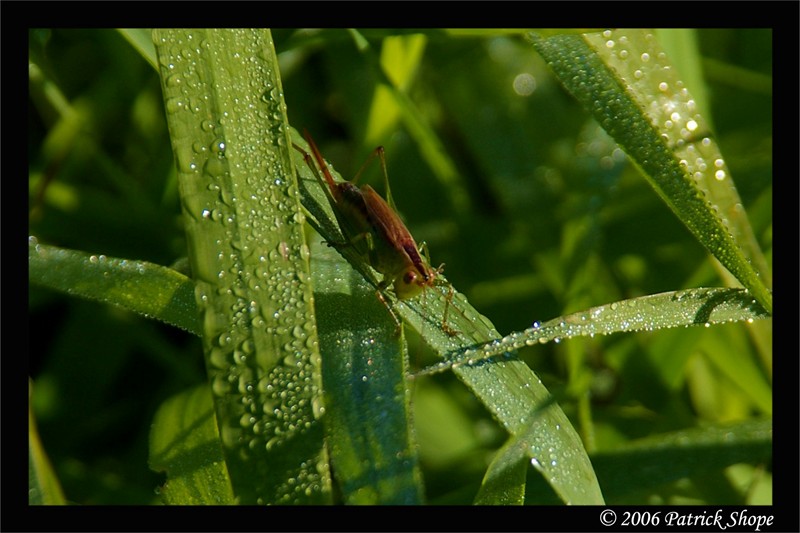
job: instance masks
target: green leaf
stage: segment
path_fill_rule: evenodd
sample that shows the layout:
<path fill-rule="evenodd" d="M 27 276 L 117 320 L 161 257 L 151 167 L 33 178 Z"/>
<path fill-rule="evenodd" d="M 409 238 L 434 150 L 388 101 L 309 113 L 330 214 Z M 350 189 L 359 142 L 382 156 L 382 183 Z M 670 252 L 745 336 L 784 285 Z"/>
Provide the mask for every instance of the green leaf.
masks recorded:
<path fill-rule="evenodd" d="M 35 237 L 29 237 L 29 278 L 32 283 L 77 296 L 119 306 L 197 334 L 200 330 L 194 296 L 194 284 L 192 280 L 172 269 L 143 261 L 113 258 L 40 244 Z"/>
<path fill-rule="evenodd" d="M 235 502 L 221 447 L 212 398 L 209 388 L 204 385 L 177 395 L 163 403 L 155 415 L 150 435 L 149 463 L 152 470 L 167 473 L 168 482 L 159 492 L 166 504 L 185 505 L 227 505 Z"/>
<path fill-rule="evenodd" d="M 709 129 L 691 97 L 690 88 L 685 87 L 651 33 L 642 30 L 621 30 L 582 35 L 562 35 L 546 38 L 530 35 L 537 50 L 546 60 L 563 84 L 625 151 L 662 199 L 694 235 L 753 295 L 769 313 L 772 309 L 772 296 L 766 285 L 771 277 L 759 250 L 727 168 Z"/>
<path fill-rule="evenodd" d="M 646 437 L 630 443 L 615 450 L 593 454 L 592 459 L 603 485 L 603 489 L 609 498 L 618 498 L 636 492 L 646 493 L 654 488 L 686 477 L 699 478 L 734 464 L 743 462 L 754 464 L 770 462 L 772 454 L 772 420 L 753 420 L 734 424 L 717 424 Z"/>
<path fill-rule="evenodd" d="M 29 401 L 29 417 L 28 436 L 29 458 L 29 484 L 28 501 L 29 505 L 65 505 L 66 501 L 57 476 L 52 467 L 39 437 L 31 404 Z M 29 391 L 32 395 L 32 384 L 29 382 Z"/>
<path fill-rule="evenodd" d="M 490 465 L 487 471 L 475 501 L 475 505 L 523 505 L 525 498 L 525 491 L 528 462 L 524 448 L 517 440 L 513 439 L 508 442 L 497 454 Z"/>
<path fill-rule="evenodd" d="M 407 358 L 404 339 L 386 308 L 377 298 L 374 289 L 332 249 L 320 244 L 311 249 L 322 361 L 322 371 L 325 388 L 325 426 L 330 455 L 339 489 L 345 502 L 349 504 L 422 504 L 422 483 L 415 447 L 411 437 Z"/>
<path fill-rule="evenodd" d="M 155 48 L 153 44 L 151 30 L 140 28 L 135 29 L 119 29 L 120 34 L 145 58 L 152 67 L 157 69 L 157 60 Z"/>
<path fill-rule="evenodd" d="M 480 345 L 450 352 L 444 361 L 423 370 L 417 375 L 428 375 L 465 364 L 473 364 L 524 347 L 577 337 L 636 331 L 651 331 L 659 329 L 717 324 L 768 318 L 768 314 L 744 289 L 700 288 L 645 296 L 604 305 L 550 320 L 532 327 Z"/>
<path fill-rule="evenodd" d="M 242 504 L 320 503 L 328 500 L 330 482 L 323 442 L 321 376 L 308 259 L 308 253 L 293 168 L 277 62 L 270 33 L 265 30 L 155 30 L 154 35 L 170 134 L 178 170 L 179 185 L 189 246 L 189 259 L 196 282 L 196 298 L 202 319 L 206 360 L 225 457 L 236 497 Z"/>

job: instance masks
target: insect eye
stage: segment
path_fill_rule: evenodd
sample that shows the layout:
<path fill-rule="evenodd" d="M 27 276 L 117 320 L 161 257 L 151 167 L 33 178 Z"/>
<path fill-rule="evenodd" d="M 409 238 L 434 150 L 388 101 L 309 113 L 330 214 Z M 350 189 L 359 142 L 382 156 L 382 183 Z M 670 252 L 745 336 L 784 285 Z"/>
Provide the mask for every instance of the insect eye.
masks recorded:
<path fill-rule="evenodd" d="M 408 269 L 394 281 L 394 288 L 398 298 L 402 299 L 414 297 L 422 291 L 423 283 L 421 283 L 420 276 L 414 269 Z"/>

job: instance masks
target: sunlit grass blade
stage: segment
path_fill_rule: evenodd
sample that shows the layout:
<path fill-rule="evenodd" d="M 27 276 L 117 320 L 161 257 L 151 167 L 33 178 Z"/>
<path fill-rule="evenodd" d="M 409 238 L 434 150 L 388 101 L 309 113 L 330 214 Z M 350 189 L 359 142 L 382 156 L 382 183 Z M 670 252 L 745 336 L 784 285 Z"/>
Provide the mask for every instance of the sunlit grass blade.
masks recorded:
<path fill-rule="evenodd" d="M 323 446 L 321 380 L 308 257 L 287 132 L 287 118 L 271 34 L 265 30 L 155 30 L 154 35 L 171 140 L 178 169 L 180 192 L 189 246 L 189 258 L 196 284 L 196 298 L 201 315 L 206 362 L 223 448 L 235 495 L 243 504 L 322 503 L 330 500 L 328 462 Z"/>
<path fill-rule="evenodd" d="M 67 503 L 57 476 L 52 467 L 38 433 L 31 404 L 29 401 L 28 414 L 28 426 L 29 476 L 28 505 L 62 505 Z M 32 386 L 29 382 L 29 390 L 32 395 Z"/>
<path fill-rule="evenodd" d="M 514 332 L 503 338 L 462 350 L 452 351 L 444 361 L 422 370 L 418 375 L 427 375 L 447 370 L 454 366 L 476 363 L 490 358 L 507 354 L 521 347 L 560 341 L 580 336 L 606 335 L 619 332 L 650 331 L 667 328 L 703 326 L 741 321 L 746 322 L 768 318 L 769 314 L 744 289 L 701 288 L 650 295 L 599 306 L 580 312 L 553 319 L 520 332 Z"/>
<path fill-rule="evenodd" d="M 143 261 L 114 258 L 41 244 L 32 236 L 29 240 L 29 278 L 32 283 L 77 296 L 122 307 L 129 310 L 197 334 L 201 331 L 194 299 L 194 282 L 173 269 Z"/>
<path fill-rule="evenodd" d="M 772 309 L 772 296 L 767 286 L 771 277 L 754 238 L 729 172 L 709 129 L 691 97 L 691 87 L 686 88 L 651 34 L 643 30 L 621 30 L 580 36 L 565 35 L 543 38 L 530 34 L 535 48 L 545 59 L 563 84 L 625 151 L 662 199 L 700 242 L 746 287 L 769 313 Z"/>
<path fill-rule="evenodd" d="M 211 392 L 207 386 L 201 386 L 174 396 L 162 404 L 155 416 L 150 436 L 149 464 L 152 470 L 166 473 L 169 482 L 159 492 L 166 504 L 181 505 L 229 505 L 235 502 L 220 442 Z"/>

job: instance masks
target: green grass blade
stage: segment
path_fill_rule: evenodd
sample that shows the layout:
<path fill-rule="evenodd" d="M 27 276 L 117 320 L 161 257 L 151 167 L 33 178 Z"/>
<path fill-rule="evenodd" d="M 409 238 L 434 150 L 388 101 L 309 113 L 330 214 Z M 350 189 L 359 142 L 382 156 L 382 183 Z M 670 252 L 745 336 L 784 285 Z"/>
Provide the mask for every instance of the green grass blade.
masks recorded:
<path fill-rule="evenodd" d="M 320 331 L 323 377 L 326 393 L 326 426 L 331 457 L 343 498 L 347 503 L 408 504 L 421 502 L 422 486 L 416 454 L 411 435 L 405 344 L 391 315 L 376 297 L 377 280 L 374 273 L 349 246 L 338 248 L 344 258 L 330 247 L 316 244 L 312 248 L 313 275 Z M 298 150 L 294 150 L 303 205 L 309 213 L 308 222 L 330 242 L 344 242 L 328 199 Z M 305 140 L 292 129 L 293 142 L 308 150 Z M 330 171 L 339 179 L 338 174 L 331 166 Z"/>
<path fill-rule="evenodd" d="M 488 470 L 477 499 L 475 503 L 492 504 L 524 504 L 525 488 L 524 480 L 529 464 L 543 476 L 562 500 L 568 504 L 602 503 L 603 499 L 598 490 L 595 491 L 596 480 L 594 470 L 584 467 L 582 454 L 583 446 L 577 433 L 558 424 L 543 431 L 539 424 L 548 422 L 545 416 L 539 421 L 534 417 L 526 428 L 514 434 L 498 452 Z M 544 401 L 538 411 L 544 415 L 548 408 L 548 402 Z"/>
<path fill-rule="evenodd" d="M 701 288 L 652 295 L 611 303 L 550 320 L 520 332 L 514 332 L 501 339 L 448 354 L 446 360 L 421 371 L 418 375 L 425 375 L 443 371 L 462 364 L 471 364 L 508 353 L 519 348 L 582 336 L 602 335 L 620 332 L 651 331 L 659 329 L 718 324 L 740 321 L 750 322 L 754 320 L 768 318 L 768 313 L 743 289 Z"/>
<path fill-rule="evenodd" d="M 526 477 L 529 463 L 523 447 L 516 445 L 518 441 L 512 440 L 499 450 L 486 473 L 475 501 L 476 505 L 523 505 L 525 498 Z"/>
<path fill-rule="evenodd" d="M 35 237 L 29 237 L 29 279 L 32 283 L 70 294 L 118 306 L 181 328 L 198 335 L 201 331 L 194 299 L 194 282 L 173 269 L 147 262 L 114 258 L 39 244 Z"/>
<path fill-rule="evenodd" d="M 325 388 L 325 423 L 330 455 L 338 486 L 345 504 L 422 504 L 422 484 L 415 447 L 411 437 L 407 358 L 405 343 L 388 311 L 378 300 L 374 289 L 333 250 L 322 244 L 312 247 L 312 261 L 322 360 L 322 371 Z"/>
<path fill-rule="evenodd" d="M 531 37 L 536 49 L 545 59 L 564 85 L 626 152 L 662 199 L 694 235 L 753 295 L 769 313 L 772 308 L 772 296 L 765 284 L 769 282 L 770 276 L 759 251 L 727 168 L 704 120 L 699 114 L 690 94 L 651 35 L 639 29 L 581 35 L 564 35 L 547 38 Z"/>
<path fill-rule="evenodd" d="M 320 416 L 321 386 L 307 248 L 286 130 L 286 117 L 276 59 L 270 33 L 264 30 L 156 30 L 154 34 L 170 134 L 178 169 L 180 190 L 189 244 L 189 258 L 197 285 L 196 297 L 202 318 L 204 347 L 218 423 L 234 492 L 240 503 L 320 503 L 328 500 L 329 482 Z"/>
<path fill-rule="evenodd" d="M 29 414 L 28 437 L 29 459 L 29 482 L 28 501 L 29 505 L 62 505 L 67 503 L 57 476 L 50 463 L 38 433 L 30 401 L 28 409 Z M 33 387 L 29 382 L 29 390 Z"/>
<path fill-rule="evenodd" d="M 770 462 L 772 457 L 772 420 L 753 420 L 734 424 L 718 424 L 647 437 L 628 444 L 617 450 L 593 454 L 592 459 L 603 483 L 603 488 L 608 497 L 616 499 L 633 496 L 632 491 L 647 492 L 655 488 L 687 477 L 699 478 L 734 464 L 744 462 L 754 464 Z"/>
<path fill-rule="evenodd" d="M 235 502 L 220 443 L 212 396 L 207 385 L 174 396 L 162 404 L 155 416 L 150 436 L 149 464 L 152 470 L 166 473 L 169 481 L 159 492 L 166 504 L 183 505 L 229 505 Z"/>
<path fill-rule="evenodd" d="M 142 55 L 153 68 L 158 69 L 156 51 L 152 41 L 151 30 L 140 28 L 134 29 L 118 29 L 119 33 Z"/>

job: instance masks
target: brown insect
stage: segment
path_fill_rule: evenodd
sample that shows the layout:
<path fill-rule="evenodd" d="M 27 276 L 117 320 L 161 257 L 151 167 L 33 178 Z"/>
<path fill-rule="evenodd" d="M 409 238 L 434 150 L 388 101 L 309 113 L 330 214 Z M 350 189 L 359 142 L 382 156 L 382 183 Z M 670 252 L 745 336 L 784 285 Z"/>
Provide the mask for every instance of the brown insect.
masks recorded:
<path fill-rule="evenodd" d="M 412 298 L 420 294 L 425 288 L 434 286 L 437 275 L 441 274 L 444 264 L 434 270 L 423 256 L 428 254 L 426 246 L 420 248 L 394 209 L 370 185 L 356 186 L 365 168 L 377 155 L 380 159 L 388 192 L 388 177 L 383 146 L 377 147 L 368 158 L 351 181 L 336 182 L 310 134 L 304 130 L 304 136 L 314 157 L 296 144 L 292 144 L 304 157 L 306 164 L 310 167 L 326 194 L 346 241 L 345 245 L 352 246 L 367 263 L 383 275 L 383 279 L 378 285 L 377 296 L 389 310 L 399 327 L 400 321 L 382 293 L 391 286 L 399 300 Z M 453 296 L 453 290 L 451 285 L 442 322 L 442 329 L 450 335 L 457 333 L 446 324 L 448 308 Z M 317 167 L 321 170 L 324 181 L 319 175 Z"/>

